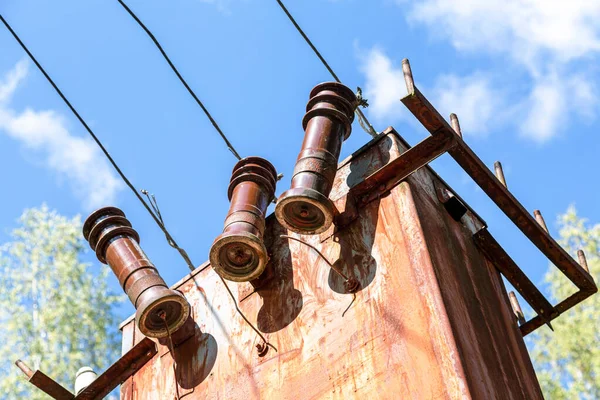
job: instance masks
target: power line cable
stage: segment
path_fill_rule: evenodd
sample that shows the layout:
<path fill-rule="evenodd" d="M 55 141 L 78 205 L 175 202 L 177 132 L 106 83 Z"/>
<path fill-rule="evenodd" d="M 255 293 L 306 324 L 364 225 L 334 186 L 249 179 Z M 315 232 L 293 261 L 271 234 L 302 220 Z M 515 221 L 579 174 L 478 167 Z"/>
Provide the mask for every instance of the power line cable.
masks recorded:
<path fill-rule="evenodd" d="M 117 0 L 122 7 L 126 10 L 128 14 L 132 17 L 151 39 L 180 81 L 208 118 L 215 129 L 224 141 L 231 152 L 238 160 L 242 160 L 240 156 L 219 126 L 208 110 L 183 77 L 173 63 L 159 42 L 153 34 L 137 16 L 122 0 Z"/>
<path fill-rule="evenodd" d="M 61 98 L 85 128 L 102 151 L 121 178 L 143 205 L 163 232 L 170 246 L 176 249 L 184 260 L 192 273 L 195 268 L 186 251 L 182 248 L 178 246 L 174 239 L 165 227 L 164 222 L 154 195 L 150 195 L 146 190 L 140 190 L 148 199 L 150 206 L 147 203 L 122 171 L 105 147 L 89 126 L 59 88 L 16 33 L 0 13 L 0 19 L 15 39 L 42 73 Z M 270 345 L 276 352 L 277 350 L 245 316 L 238 306 L 235 297 L 224 280 L 221 276 L 221 279 L 234 303 L 236 310 L 245 321 L 258 335 L 264 342 L 263 348 Z M 231 146 L 230 149 L 239 160 L 239 156 Z M 197 285 L 194 278 L 194 283 Z"/>
<path fill-rule="evenodd" d="M 119 175 L 123 181 L 131 190 L 143 205 L 166 236 L 167 240 L 171 246 L 177 250 L 185 261 L 192 272 L 195 268 L 185 250 L 179 247 L 174 239 L 168 231 L 160 218 L 156 215 L 124 173 L 96 135 L 53 80 L 16 33 L 0 13 L 0 19 L 15 39 L 51 85 L 64 102 L 84 127 L 95 142 L 99 147 Z"/>
<path fill-rule="evenodd" d="M 299 25 L 281 0 L 276 0 L 280 7 L 300 34 L 335 80 L 336 82 L 341 83 L 341 81 L 331 67 Z M 355 111 L 358 115 L 359 123 L 364 130 L 373 137 L 377 137 L 377 133 L 360 108 L 357 107 Z M 369 104 L 359 95 L 359 104 L 365 107 Z M 359 92 L 360 94 L 360 87 Z"/>

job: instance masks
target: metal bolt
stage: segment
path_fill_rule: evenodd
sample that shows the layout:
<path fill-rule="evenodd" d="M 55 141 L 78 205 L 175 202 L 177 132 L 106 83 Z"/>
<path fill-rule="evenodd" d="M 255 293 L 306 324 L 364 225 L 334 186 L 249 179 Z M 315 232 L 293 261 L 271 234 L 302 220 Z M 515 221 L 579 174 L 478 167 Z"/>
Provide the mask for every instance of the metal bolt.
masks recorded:
<path fill-rule="evenodd" d="M 579 261 L 580 266 L 589 273 L 589 269 L 585 254 L 583 250 L 578 250 L 577 253 Z"/>
<path fill-rule="evenodd" d="M 502 164 L 498 161 L 494 162 L 495 174 L 498 180 L 502 183 L 505 188 L 507 188 L 507 186 L 505 178 L 503 171 Z"/>
<path fill-rule="evenodd" d="M 29 378 L 31 378 L 33 374 L 33 372 L 22 360 L 18 359 L 17 361 L 16 359 L 15 365 Z"/>
<path fill-rule="evenodd" d="M 402 60 L 402 68 L 405 81 L 408 93 L 412 95 L 415 91 L 415 88 L 414 81 L 410 64 L 408 59 L 406 58 Z"/>
<path fill-rule="evenodd" d="M 549 233 L 549 231 L 546 224 L 544 219 L 540 211 L 538 210 L 534 210 L 534 214 L 535 218 L 539 225 L 543 228 L 546 233 Z"/>
<path fill-rule="evenodd" d="M 256 344 L 256 347 L 258 354 L 259 357 L 264 357 L 268 352 L 268 345 L 265 343 L 258 343 L 260 344 Z"/>
<path fill-rule="evenodd" d="M 520 325 L 524 324 L 526 321 L 524 317 L 524 315 L 517 298 L 514 292 L 512 290 L 509 294 L 510 303 L 513 310 L 513 312 L 516 317 L 519 324 Z"/>
<path fill-rule="evenodd" d="M 459 137 L 463 138 L 458 118 L 456 114 L 455 113 L 451 113 L 450 115 L 450 119 L 451 125 L 453 129 Z"/>

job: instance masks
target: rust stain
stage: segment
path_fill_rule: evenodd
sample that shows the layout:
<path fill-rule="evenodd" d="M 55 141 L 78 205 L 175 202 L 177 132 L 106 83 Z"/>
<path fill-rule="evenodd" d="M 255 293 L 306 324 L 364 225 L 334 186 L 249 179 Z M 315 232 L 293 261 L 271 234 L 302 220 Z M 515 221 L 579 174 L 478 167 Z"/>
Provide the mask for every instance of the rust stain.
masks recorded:
<path fill-rule="evenodd" d="M 542 399 L 541 393 L 499 274 L 480 253 L 470 237 L 485 224 L 469 211 L 457 221 L 447 212 L 436 191 L 444 183 L 425 167 L 380 197 L 352 211 L 356 214 L 343 228 L 326 232 L 320 236 L 297 236 L 320 250 L 330 263 L 360 282 L 356 300 L 342 318 L 353 296 L 344 291 L 344 279 L 311 249 L 301 243 L 281 238 L 281 234 L 290 234 L 271 216 L 267 218 L 264 239 L 270 258 L 263 275 L 240 306 L 244 312 L 279 350 L 258 358 L 254 346 L 261 341 L 237 314 L 216 273 L 208 267 L 176 285 L 192 306 L 193 320 L 198 322 L 193 336 L 176 346 L 174 352 L 176 373 L 171 355 L 156 356 L 137 372 L 123 388 L 122 399 L 174 399 L 176 383 L 186 399 L 351 399 L 378 398 L 409 399 Z M 406 149 L 395 133 L 390 131 L 341 165 L 331 191 L 336 206 L 353 207 L 346 195 L 352 186 L 373 172 L 372 163 L 389 163 Z M 123 329 L 124 348 L 137 341 L 139 333 L 131 320 Z M 247 285 L 233 285 L 232 290 L 239 296 L 238 290 L 247 293 Z"/>

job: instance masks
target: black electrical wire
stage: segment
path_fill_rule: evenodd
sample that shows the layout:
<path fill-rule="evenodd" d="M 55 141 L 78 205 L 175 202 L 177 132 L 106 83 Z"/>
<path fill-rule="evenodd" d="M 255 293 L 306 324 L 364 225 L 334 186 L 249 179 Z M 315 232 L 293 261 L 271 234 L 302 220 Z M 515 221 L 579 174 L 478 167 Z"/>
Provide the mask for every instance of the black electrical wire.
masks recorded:
<path fill-rule="evenodd" d="M 173 71 L 192 97 L 208 118 L 215 129 L 219 134 L 226 144 L 228 148 L 237 159 L 241 160 L 240 156 L 219 126 L 206 107 L 191 88 L 175 66 L 161 45 L 153 34 L 129 7 L 121 0 L 117 0 L 119 3 L 138 24 L 141 27 L 154 43 Z"/>
<path fill-rule="evenodd" d="M 155 199 L 153 195 L 149 195 L 147 191 L 143 190 L 140 192 L 148 197 L 150 205 L 147 203 L 119 167 L 110 154 L 89 126 L 59 88 L 16 33 L 0 13 L 0 19 L 15 39 L 42 73 L 58 94 L 88 132 L 95 142 L 100 148 L 111 164 L 125 183 L 131 190 L 149 213 L 165 235 L 168 243 L 179 252 L 192 273 L 195 268 L 185 250 L 179 247 L 164 225 L 163 219 Z M 250 321 L 244 315 L 237 305 L 235 297 L 224 280 L 221 278 L 222 281 L 235 304 L 237 311 L 258 335 L 264 342 L 266 346 L 270 346 L 276 351 L 278 350 L 271 344 L 266 339 Z M 239 157 L 233 148 L 230 148 L 236 157 Z"/>
<path fill-rule="evenodd" d="M 123 172 L 110 154 L 96 135 L 74 107 L 38 61 L 33 55 L 1 14 L 0 19 L 15 39 L 51 85 L 72 112 L 84 127 L 117 172 L 125 184 L 127 185 L 150 214 L 165 235 L 170 245 L 179 251 L 179 252 L 192 272 L 195 268 L 185 251 L 179 247 L 162 222 L 149 206 Z"/>
<path fill-rule="evenodd" d="M 276 0 L 280 7 L 284 12 L 290 21 L 303 38 L 313 51 L 335 80 L 336 82 L 341 83 L 341 82 L 337 75 L 330 66 L 312 42 L 299 25 L 286 7 L 281 0 Z M 377 133 L 364 114 L 358 107 L 355 110 L 358 115 L 360 124 L 363 129 L 369 134 L 373 137 L 377 136 Z M 118 0 L 119 2 L 122 0 Z"/>

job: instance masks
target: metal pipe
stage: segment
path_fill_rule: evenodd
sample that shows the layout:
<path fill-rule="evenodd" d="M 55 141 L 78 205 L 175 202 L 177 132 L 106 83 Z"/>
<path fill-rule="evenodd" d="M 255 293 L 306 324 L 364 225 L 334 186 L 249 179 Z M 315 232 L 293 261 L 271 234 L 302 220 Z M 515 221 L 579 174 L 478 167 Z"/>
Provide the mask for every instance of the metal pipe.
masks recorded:
<path fill-rule="evenodd" d="M 282 225 L 291 231 L 303 234 L 318 234 L 328 229 L 333 222 L 335 208 L 329 197 L 337 170 L 337 166 L 342 144 L 351 134 L 351 126 L 357 101 L 355 94 L 347 87 L 337 82 L 329 82 L 318 85 L 311 91 L 306 113 L 303 119 L 305 134 L 301 150 L 296 163 L 290 189 L 283 193 L 278 199 L 275 213 L 278 220 Z"/>
<path fill-rule="evenodd" d="M 271 163 L 261 157 L 248 157 L 239 161 L 234 167 L 228 191 L 228 195 L 231 205 L 227 216 L 225 220 L 223 233 L 216 238 L 209 252 L 209 257 L 211 265 L 216 272 L 226 279 L 238 282 L 247 281 L 258 278 L 263 271 L 268 261 L 268 255 L 263 240 L 267 208 L 274 198 L 277 178 L 277 172 Z"/>
<path fill-rule="evenodd" d="M 183 295 L 175 290 L 169 289 L 155 267 L 147 257 L 139 245 L 139 236 L 120 209 L 113 207 L 106 207 L 93 212 L 86 220 L 83 227 L 83 233 L 100 262 L 108 264 L 118 279 L 123 289 L 136 309 L 136 323 L 141 332 L 148 337 L 159 338 L 166 337 L 167 333 L 164 324 L 159 315 L 163 310 L 167 315 L 169 329 L 173 332 L 180 328 L 185 322 L 189 316 L 190 308 L 189 304 Z"/>

